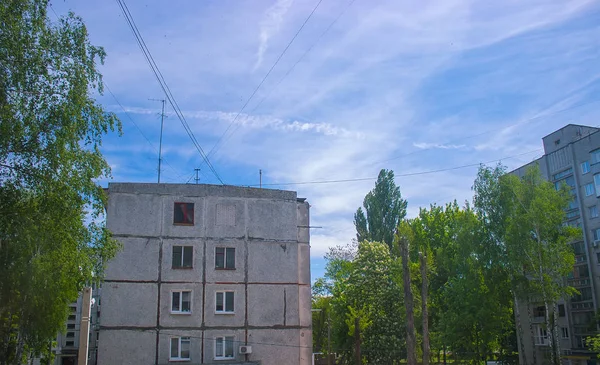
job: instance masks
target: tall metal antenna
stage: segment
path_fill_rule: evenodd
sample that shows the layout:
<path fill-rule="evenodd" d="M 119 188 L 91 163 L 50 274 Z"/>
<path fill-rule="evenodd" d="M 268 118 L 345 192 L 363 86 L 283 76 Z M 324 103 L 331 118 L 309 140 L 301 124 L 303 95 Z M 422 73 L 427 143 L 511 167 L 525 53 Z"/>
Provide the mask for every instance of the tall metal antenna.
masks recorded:
<path fill-rule="evenodd" d="M 165 113 L 164 114 L 165 104 L 165 99 L 150 99 L 148 100 L 162 102 L 161 120 L 161 124 L 159 142 L 159 146 L 158 167 L 158 183 L 160 183 L 161 168 L 162 156 L 162 143 L 163 129 Z"/>
<path fill-rule="evenodd" d="M 262 169 L 259 169 L 259 187 L 262 188 Z"/>

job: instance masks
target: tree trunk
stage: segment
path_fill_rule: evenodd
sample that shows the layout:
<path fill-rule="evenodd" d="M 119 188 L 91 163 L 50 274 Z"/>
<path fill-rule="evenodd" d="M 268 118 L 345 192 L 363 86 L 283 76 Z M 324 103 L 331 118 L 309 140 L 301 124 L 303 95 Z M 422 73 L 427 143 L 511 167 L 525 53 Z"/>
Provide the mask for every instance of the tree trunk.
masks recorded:
<path fill-rule="evenodd" d="M 527 316 L 529 323 L 529 327 L 531 339 L 532 347 L 532 355 L 533 365 L 537 365 L 537 356 L 536 352 L 537 352 L 535 344 L 534 334 L 533 327 L 531 311 L 531 307 L 529 298 L 528 297 L 527 304 Z"/>
<path fill-rule="evenodd" d="M 422 326 L 423 348 L 422 365 L 429 365 L 430 353 L 430 342 L 429 338 L 428 317 L 428 306 L 427 302 L 428 294 L 428 288 L 427 265 L 427 258 L 426 253 L 420 253 L 420 265 L 422 281 L 422 288 L 421 292 L 422 300 Z"/>
<path fill-rule="evenodd" d="M 524 365 L 528 365 L 529 364 L 527 360 L 526 352 L 524 344 L 524 339 L 523 341 L 524 335 L 521 320 L 519 304 L 515 289 L 513 292 L 515 312 L 519 343 L 518 344 L 518 350 L 522 357 Z"/>
<path fill-rule="evenodd" d="M 416 365 L 416 341 L 414 321 L 414 309 L 413 296 L 411 288 L 411 282 L 409 264 L 409 258 L 408 241 L 406 237 L 400 237 L 400 247 L 402 260 L 404 292 L 405 298 L 405 304 L 407 323 L 407 337 L 406 341 L 407 345 L 407 365 Z"/>
<path fill-rule="evenodd" d="M 555 347 L 554 345 L 556 356 L 556 361 L 557 365 L 562 363 L 560 347 L 560 340 L 558 327 L 557 312 L 557 304 L 558 303 L 554 302 L 552 308 L 552 312 L 553 336 L 555 343 Z"/>

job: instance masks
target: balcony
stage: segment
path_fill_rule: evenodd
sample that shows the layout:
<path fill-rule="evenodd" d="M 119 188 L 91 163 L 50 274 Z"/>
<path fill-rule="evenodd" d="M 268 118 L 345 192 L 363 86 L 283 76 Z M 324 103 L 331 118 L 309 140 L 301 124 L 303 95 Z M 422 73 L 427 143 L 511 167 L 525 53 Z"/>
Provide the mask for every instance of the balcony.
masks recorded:
<path fill-rule="evenodd" d="M 569 281 L 569 285 L 570 285 L 577 288 L 584 287 L 589 287 L 590 285 L 590 279 L 588 278 L 580 278 L 578 279 L 570 279 Z"/>

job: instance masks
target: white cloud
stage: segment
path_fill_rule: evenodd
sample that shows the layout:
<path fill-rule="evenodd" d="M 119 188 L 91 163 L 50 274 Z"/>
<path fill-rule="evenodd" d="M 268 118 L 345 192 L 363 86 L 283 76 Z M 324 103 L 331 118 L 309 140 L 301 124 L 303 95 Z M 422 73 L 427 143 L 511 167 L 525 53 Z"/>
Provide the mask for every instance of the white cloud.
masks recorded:
<path fill-rule="evenodd" d="M 413 146 L 419 149 L 465 149 L 467 146 L 463 144 L 458 145 L 454 144 L 443 144 L 433 143 L 421 142 L 419 143 L 413 143 Z"/>
<path fill-rule="evenodd" d="M 260 23 L 260 29 L 259 38 L 260 42 L 256 57 L 256 62 L 254 66 L 254 70 L 258 69 L 261 65 L 263 61 L 264 55 L 268 48 L 270 38 L 274 36 L 279 30 L 285 16 L 293 2 L 293 0 L 277 0 L 272 6 L 268 8 L 264 15 L 263 19 Z"/>
<path fill-rule="evenodd" d="M 586 13 L 593 14 L 594 1 L 535 0 L 494 3 L 471 0 L 442 0 L 430 2 L 384 0 L 375 2 L 356 1 L 276 89 L 272 89 L 342 10 L 338 2 L 324 2 L 232 128 L 236 131 L 211 159 L 218 170 L 228 174 L 230 184 L 255 183 L 258 168 L 264 171 L 263 181 L 268 183 L 374 177 L 382 167 L 394 169 L 397 174 L 431 170 L 491 160 L 541 148 L 541 137 L 569 122 L 597 124 L 599 113 L 593 104 L 554 114 L 560 110 L 585 103 L 598 90 L 599 58 L 593 46 L 600 35 L 600 27 L 590 19 L 580 21 Z M 269 56 L 290 40 L 314 3 L 280 0 L 276 2 L 225 3 L 181 2 L 168 8 L 134 3 L 131 9 L 151 50 L 200 143 L 208 150 L 233 119 L 263 76 L 263 72 L 252 72 L 265 65 Z M 96 16 L 97 8 L 81 0 L 67 0 L 67 5 L 83 16 L 95 42 L 105 46 L 109 56 L 103 70 L 110 86 L 153 142 L 157 139 L 157 107 L 146 99 L 162 95 L 116 7 Z M 355 235 L 351 217 L 375 181 L 288 186 L 312 203 L 311 224 L 327 227 L 312 231 L 313 257 L 323 254 L 330 245 L 346 243 Z M 409 201 L 409 216 L 414 216 L 420 206 L 470 198 L 475 168 L 398 179 L 403 194 Z M 106 143 L 120 180 L 136 180 L 153 174 L 155 157 L 134 129 L 123 146 Z M 175 117 L 166 122 L 164 150 L 167 160 L 189 176 L 201 161 Z M 511 167 L 534 158 L 536 153 L 505 161 Z M 258 108 L 255 102 L 268 95 Z M 108 21 L 116 27 L 105 28 Z"/>

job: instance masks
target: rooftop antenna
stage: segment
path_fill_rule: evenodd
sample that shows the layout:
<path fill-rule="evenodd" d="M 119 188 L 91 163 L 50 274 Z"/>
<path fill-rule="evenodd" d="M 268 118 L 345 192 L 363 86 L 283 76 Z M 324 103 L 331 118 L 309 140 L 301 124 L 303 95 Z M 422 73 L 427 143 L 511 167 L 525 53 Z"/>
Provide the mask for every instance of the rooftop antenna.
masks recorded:
<path fill-rule="evenodd" d="M 259 169 L 259 187 L 262 188 L 262 169 Z"/>
<path fill-rule="evenodd" d="M 165 99 L 150 99 L 148 100 L 162 102 L 161 120 L 161 124 L 159 142 L 159 146 L 158 167 L 158 183 L 160 183 L 161 168 L 162 154 L 162 143 L 163 129 L 165 113 L 164 114 L 165 104 Z"/>

